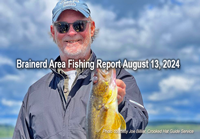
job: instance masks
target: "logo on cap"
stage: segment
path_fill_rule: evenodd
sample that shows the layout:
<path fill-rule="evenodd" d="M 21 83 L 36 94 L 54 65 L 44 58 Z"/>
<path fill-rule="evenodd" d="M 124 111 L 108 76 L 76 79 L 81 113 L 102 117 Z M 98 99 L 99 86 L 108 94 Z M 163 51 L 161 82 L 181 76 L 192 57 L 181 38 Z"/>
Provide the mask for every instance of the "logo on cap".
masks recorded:
<path fill-rule="evenodd" d="M 63 4 L 63 6 L 76 6 L 76 4 L 77 3 L 79 3 L 79 0 L 71 0 L 69 1 L 65 1 Z M 75 2 L 76 2 L 76 3 L 75 3 Z"/>

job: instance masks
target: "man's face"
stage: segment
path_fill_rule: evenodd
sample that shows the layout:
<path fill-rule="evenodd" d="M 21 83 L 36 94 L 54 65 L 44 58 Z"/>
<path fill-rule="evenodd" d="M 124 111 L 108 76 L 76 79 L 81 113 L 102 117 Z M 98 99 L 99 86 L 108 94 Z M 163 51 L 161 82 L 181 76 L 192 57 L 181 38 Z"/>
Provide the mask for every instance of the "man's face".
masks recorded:
<path fill-rule="evenodd" d="M 59 48 L 61 57 L 68 58 L 79 59 L 81 58 L 88 59 L 90 55 L 91 36 L 94 36 L 95 24 L 92 20 L 91 23 L 87 23 L 85 31 L 81 32 L 76 32 L 73 28 L 72 23 L 68 32 L 64 33 L 59 33 L 56 28 L 51 25 L 51 32 L 54 39 Z M 79 12 L 72 10 L 66 10 L 62 12 L 57 21 L 60 22 L 74 23 L 75 21 L 80 20 L 86 20 L 90 21 L 89 19 L 85 17 Z"/>

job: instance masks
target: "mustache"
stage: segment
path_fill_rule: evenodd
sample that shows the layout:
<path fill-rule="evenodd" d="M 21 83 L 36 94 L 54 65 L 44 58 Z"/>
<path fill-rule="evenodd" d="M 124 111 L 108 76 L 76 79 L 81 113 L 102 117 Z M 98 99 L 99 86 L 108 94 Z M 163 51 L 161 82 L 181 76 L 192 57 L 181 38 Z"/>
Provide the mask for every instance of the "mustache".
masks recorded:
<path fill-rule="evenodd" d="M 84 39 L 80 36 L 77 36 L 77 35 L 73 37 L 67 36 L 66 36 L 61 40 L 64 41 L 71 41 L 80 40 Z"/>

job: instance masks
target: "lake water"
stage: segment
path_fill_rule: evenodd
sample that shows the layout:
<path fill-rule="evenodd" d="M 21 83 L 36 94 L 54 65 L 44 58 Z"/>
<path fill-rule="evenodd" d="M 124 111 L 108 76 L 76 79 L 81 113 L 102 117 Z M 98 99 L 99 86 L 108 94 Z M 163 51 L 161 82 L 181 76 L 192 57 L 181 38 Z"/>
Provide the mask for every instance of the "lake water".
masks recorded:
<path fill-rule="evenodd" d="M 182 133 L 178 134 L 167 134 L 163 133 L 159 134 L 150 134 L 146 133 L 142 135 L 139 139 L 199 139 L 200 137 L 200 132 L 195 132 L 192 134 L 180 134 Z"/>

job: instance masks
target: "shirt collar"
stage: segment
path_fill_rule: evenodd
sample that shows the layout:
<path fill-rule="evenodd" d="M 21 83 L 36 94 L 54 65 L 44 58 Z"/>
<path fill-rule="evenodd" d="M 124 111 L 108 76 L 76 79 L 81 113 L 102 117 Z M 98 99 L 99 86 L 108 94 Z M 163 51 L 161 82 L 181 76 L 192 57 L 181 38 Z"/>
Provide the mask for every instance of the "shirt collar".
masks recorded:
<path fill-rule="evenodd" d="M 63 70 L 59 68 L 51 68 L 52 71 L 57 73 L 61 75 L 65 78 L 67 78 L 67 75 L 64 70 Z M 78 68 L 76 69 L 77 73 L 77 74 L 81 73 L 81 72 L 85 74 L 89 74 L 87 73 L 90 72 L 90 69 L 86 68 Z M 96 56 L 92 50 L 91 49 L 91 53 L 90 58 L 86 61 L 89 62 L 95 62 L 96 58 Z M 54 61 L 57 62 L 61 62 L 61 59 L 59 55 Z"/>

